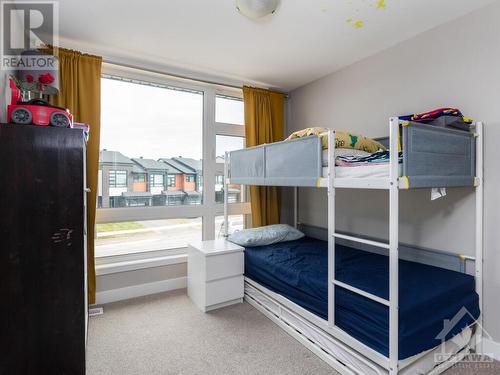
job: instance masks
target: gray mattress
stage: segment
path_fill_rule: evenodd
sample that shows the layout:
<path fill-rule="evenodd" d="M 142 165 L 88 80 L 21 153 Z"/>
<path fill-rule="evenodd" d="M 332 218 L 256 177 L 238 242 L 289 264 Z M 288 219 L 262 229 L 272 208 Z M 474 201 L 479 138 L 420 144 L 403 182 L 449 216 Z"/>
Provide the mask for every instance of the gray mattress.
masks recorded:
<path fill-rule="evenodd" d="M 408 178 L 410 188 L 474 186 L 475 173 L 475 139 L 473 133 L 452 129 L 412 123 L 401 127 L 403 155 L 402 175 Z M 320 137 L 312 136 L 293 140 L 273 143 L 230 152 L 230 179 L 232 183 L 267 186 L 317 186 L 317 182 L 322 176 L 322 151 Z M 378 139 L 383 143 L 385 139 Z"/>

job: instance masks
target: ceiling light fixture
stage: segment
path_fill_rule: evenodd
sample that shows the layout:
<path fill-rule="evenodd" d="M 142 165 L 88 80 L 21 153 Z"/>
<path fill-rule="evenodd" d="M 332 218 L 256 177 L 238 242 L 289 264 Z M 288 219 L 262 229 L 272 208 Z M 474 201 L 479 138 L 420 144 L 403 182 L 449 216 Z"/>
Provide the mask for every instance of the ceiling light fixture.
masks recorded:
<path fill-rule="evenodd" d="M 279 4 L 279 0 L 236 0 L 236 7 L 238 11 L 243 15 L 251 19 L 256 20 L 275 13 L 276 10 Z"/>

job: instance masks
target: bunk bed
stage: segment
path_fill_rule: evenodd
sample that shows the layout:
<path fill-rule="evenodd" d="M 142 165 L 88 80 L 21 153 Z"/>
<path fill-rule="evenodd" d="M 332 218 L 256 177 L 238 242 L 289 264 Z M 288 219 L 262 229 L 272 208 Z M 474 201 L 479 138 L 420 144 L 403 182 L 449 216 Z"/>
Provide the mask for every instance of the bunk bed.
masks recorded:
<path fill-rule="evenodd" d="M 335 166 L 335 130 L 328 131 L 328 148 L 323 152 L 321 138 L 314 136 L 259 146 L 227 153 L 225 160 L 225 192 L 229 183 L 268 186 L 294 186 L 295 226 L 299 226 L 297 210 L 298 186 L 326 188 L 328 195 L 328 225 L 325 242 L 316 233 L 299 240 L 245 249 L 245 299 L 337 370 L 347 374 L 388 374 L 441 373 L 474 350 L 481 350 L 482 259 L 483 191 L 482 183 L 483 157 L 482 123 L 475 123 L 469 132 L 402 121 L 395 117 L 389 121 L 389 161 L 386 165 L 349 168 Z M 400 189 L 431 188 L 436 187 L 474 187 L 476 196 L 475 257 L 402 245 L 399 241 L 399 193 Z M 336 188 L 371 189 L 384 189 L 389 191 L 389 241 L 384 241 L 335 231 L 335 192 Z M 445 261 L 440 265 L 430 261 L 423 253 L 440 255 Z M 225 235 L 227 231 L 228 206 L 226 193 L 224 201 Z M 443 321 L 454 319 L 453 326 L 443 328 Z M 471 273 L 469 263 L 474 265 Z"/>

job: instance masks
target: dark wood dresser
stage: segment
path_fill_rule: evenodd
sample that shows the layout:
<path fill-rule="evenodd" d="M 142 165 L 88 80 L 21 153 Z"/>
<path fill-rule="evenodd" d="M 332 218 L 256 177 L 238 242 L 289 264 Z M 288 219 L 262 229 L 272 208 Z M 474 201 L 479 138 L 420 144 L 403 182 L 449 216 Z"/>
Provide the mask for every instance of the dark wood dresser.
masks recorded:
<path fill-rule="evenodd" d="M 87 329 L 87 313 L 85 187 L 85 141 L 81 130 L 61 128 L 0 124 L 0 301 L 1 305 L 0 352 L 0 374 L 19 375 L 27 374 L 74 375 L 85 374 L 85 356 Z"/>

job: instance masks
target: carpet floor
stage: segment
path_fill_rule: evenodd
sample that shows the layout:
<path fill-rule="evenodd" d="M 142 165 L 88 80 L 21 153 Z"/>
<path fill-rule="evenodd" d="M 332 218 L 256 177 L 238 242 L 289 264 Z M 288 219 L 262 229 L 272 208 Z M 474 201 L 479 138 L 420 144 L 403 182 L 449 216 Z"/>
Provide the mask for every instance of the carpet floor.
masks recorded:
<path fill-rule="evenodd" d="M 181 290 L 105 305 L 103 315 L 90 318 L 87 354 L 87 375 L 227 375 L 296 375 L 308 375 L 337 374 L 334 370 L 262 314 L 247 303 L 235 305 L 204 314 L 191 303 L 184 290 Z M 472 374 L 500 374 L 500 366 L 498 362 L 486 369 L 461 364 L 447 371 L 445 375 Z"/>

